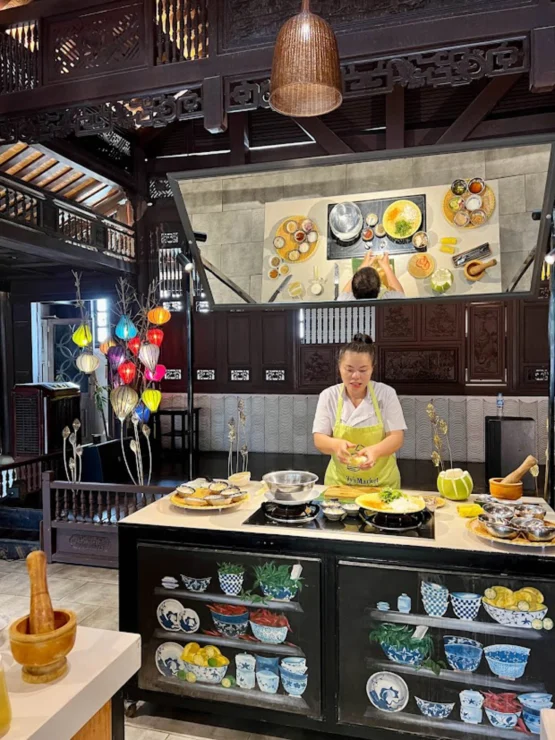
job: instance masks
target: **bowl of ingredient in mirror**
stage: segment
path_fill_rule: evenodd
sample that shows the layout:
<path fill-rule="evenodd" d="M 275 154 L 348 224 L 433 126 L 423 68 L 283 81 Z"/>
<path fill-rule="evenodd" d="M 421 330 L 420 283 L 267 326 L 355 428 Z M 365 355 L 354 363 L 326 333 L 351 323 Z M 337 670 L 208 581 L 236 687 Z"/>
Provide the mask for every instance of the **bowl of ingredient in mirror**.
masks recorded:
<path fill-rule="evenodd" d="M 468 638 L 450 635 L 444 636 L 444 648 L 447 661 L 453 670 L 459 672 L 473 672 L 477 670 L 481 662 L 484 650 L 482 644 L 477 641 Z"/>
<path fill-rule="evenodd" d="M 255 638 L 265 643 L 272 644 L 281 644 L 286 640 L 288 631 L 290 630 L 289 622 L 285 616 L 266 609 L 261 609 L 251 612 L 250 619 L 251 630 Z"/>
<path fill-rule="evenodd" d="M 477 617 L 480 609 L 482 596 L 480 594 L 461 592 L 451 592 L 451 601 L 454 613 L 459 619 L 466 620 L 475 620 Z"/>
<path fill-rule="evenodd" d="M 188 576 L 181 574 L 181 579 L 185 588 L 189 591 L 197 593 L 201 593 L 206 591 L 211 581 L 211 577 L 201 578 L 196 578 Z"/>
<path fill-rule="evenodd" d="M 447 719 L 455 707 L 455 703 L 447 703 L 424 700 L 415 696 L 415 700 L 420 711 L 425 716 L 436 719 Z"/>
<path fill-rule="evenodd" d="M 347 514 L 344 508 L 339 506 L 333 507 L 327 507 L 323 509 L 325 517 L 330 521 L 336 522 L 337 521 L 341 521 L 346 518 Z"/>
<path fill-rule="evenodd" d="M 232 638 L 246 634 L 249 617 L 248 611 L 245 607 L 225 604 L 211 604 L 207 606 L 211 613 L 214 625 L 217 631 L 224 636 Z"/>
<path fill-rule="evenodd" d="M 500 678 L 508 680 L 513 680 L 523 677 L 531 650 L 523 646 L 503 644 L 487 646 L 484 650 L 485 656 L 491 671 Z"/>

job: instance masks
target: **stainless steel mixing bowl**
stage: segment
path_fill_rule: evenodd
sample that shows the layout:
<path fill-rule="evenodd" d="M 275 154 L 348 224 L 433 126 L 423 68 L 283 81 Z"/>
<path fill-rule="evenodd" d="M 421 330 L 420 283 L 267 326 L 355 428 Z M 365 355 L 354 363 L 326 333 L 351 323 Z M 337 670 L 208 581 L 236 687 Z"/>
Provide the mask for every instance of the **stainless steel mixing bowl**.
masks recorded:
<path fill-rule="evenodd" d="M 356 238 L 361 232 L 363 224 L 363 219 L 361 210 L 357 205 L 351 202 L 337 203 L 331 211 L 329 217 L 330 228 L 338 240 L 346 242 Z"/>
<path fill-rule="evenodd" d="M 287 506 L 300 505 L 306 503 L 310 503 L 315 497 L 313 490 L 314 485 L 318 479 L 317 475 L 305 471 L 285 470 L 272 472 L 263 476 L 263 480 L 267 485 L 269 490 L 265 497 L 269 500 L 273 501 L 277 504 Z"/>

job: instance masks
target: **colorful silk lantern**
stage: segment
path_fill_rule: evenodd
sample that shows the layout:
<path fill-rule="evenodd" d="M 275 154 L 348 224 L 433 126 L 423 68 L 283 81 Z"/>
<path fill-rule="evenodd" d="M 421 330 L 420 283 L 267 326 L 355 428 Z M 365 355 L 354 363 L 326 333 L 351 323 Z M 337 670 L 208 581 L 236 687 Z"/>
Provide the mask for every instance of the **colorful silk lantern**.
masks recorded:
<path fill-rule="evenodd" d="M 146 407 L 154 414 L 158 409 L 162 398 L 162 394 L 159 390 L 153 389 L 146 389 L 142 394 L 142 400 Z"/>
<path fill-rule="evenodd" d="M 164 332 L 159 328 L 155 328 L 147 330 L 146 337 L 149 343 L 153 344 L 160 347 L 163 341 L 164 336 Z"/>
<path fill-rule="evenodd" d="M 122 378 L 117 374 L 114 374 L 111 380 L 111 384 L 113 389 L 114 389 L 123 385 L 124 385 Z"/>
<path fill-rule="evenodd" d="M 84 348 L 91 344 L 92 340 L 92 336 L 90 328 L 87 324 L 82 324 L 73 332 L 72 337 L 73 342 L 78 346 Z"/>
<path fill-rule="evenodd" d="M 139 360 L 152 372 L 154 372 L 156 368 L 160 354 L 160 349 L 157 345 L 150 344 L 143 344 L 139 351 Z"/>
<path fill-rule="evenodd" d="M 86 374 L 91 374 L 95 372 L 98 368 L 100 364 L 99 358 L 90 352 L 85 352 L 77 357 L 76 361 L 76 365 L 78 369 L 82 372 Z"/>
<path fill-rule="evenodd" d="M 117 337 L 125 341 L 132 339 L 137 336 L 138 332 L 137 328 L 132 321 L 128 315 L 122 315 L 116 327 L 115 332 Z"/>
<path fill-rule="evenodd" d="M 127 344 L 128 347 L 134 356 L 138 356 L 139 351 L 142 343 L 140 337 L 136 336 L 128 341 Z"/>
<path fill-rule="evenodd" d="M 157 325 L 162 325 L 168 322 L 171 318 L 171 314 L 168 310 L 161 306 L 152 309 L 148 312 L 147 317 L 150 323 Z"/>
<path fill-rule="evenodd" d="M 126 354 L 125 347 L 117 345 L 108 349 L 107 357 L 111 367 L 114 371 L 124 362 Z"/>
<path fill-rule="evenodd" d="M 167 367 L 161 364 L 157 364 L 154 373 L 148 368 L 145 369 L 145 376 L 147 380 L 151 381 L 158 382 L 164 378 L 166 373 Z"/>
<path fill-rule="evenodd" d="M 102 354 L 107 355 L 109 349 L 116 346 L 116 342 L 111 337 L 101 344 L 99 348 Z"/>
<path fill-rule="evenodd" d="M 136 413 L 140 423 L 146 424 L 149 421 L 151 413 L 149 409 L 145 406 L 142 400 L 137 406 L 133 412 Z"/>
<path fill-rule="evenodd" d="M 138 395 L 134 389 L 126 385 L 122 385 L 112 390 L 110 396 L 110 400 L 114 413 L 121 423 L 127 416 L 133 412 L 139 400 Z"/>
<path fill-rule="evenodd" d="M 136 368 L 134 362 L 123 362 L 118 368 L 118 373 L 121 378 L 125 384 L 129 384 L 133 382 L 136 374 Z"/>

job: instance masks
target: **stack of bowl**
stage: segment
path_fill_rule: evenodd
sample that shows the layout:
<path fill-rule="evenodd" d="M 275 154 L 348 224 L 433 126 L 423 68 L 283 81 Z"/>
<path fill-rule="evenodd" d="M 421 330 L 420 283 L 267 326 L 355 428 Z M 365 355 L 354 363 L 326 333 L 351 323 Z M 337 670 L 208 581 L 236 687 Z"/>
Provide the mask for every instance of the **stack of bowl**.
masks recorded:
<path fill-rule="evenodd" d="M 429 616 L 442 617 L 447 611 L 449 600 L 449 591 L 446 587 L 424 580 L 421 584 L 421 592 L 424 609 Z"/>

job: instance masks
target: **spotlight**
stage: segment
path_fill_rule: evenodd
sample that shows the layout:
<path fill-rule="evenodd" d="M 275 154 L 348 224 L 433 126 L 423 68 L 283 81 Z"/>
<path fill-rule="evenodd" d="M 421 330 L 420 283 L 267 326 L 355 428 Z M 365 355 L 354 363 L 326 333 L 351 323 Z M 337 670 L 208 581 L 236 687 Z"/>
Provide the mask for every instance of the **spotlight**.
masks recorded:
<path fill-rule="evenodd" d="M 176 259 L 183 268 L 187 273 L 191 273 L 194 269 L 194 265 L 192 261 L 182 252 L 177 255 Z"/>
<path fill-rule="evenodd" d="M 552 249 L 546 256 L 545 258 L 545 262 L 550 265 L 551 265 L 555 264 L 555 249 Z"/>

